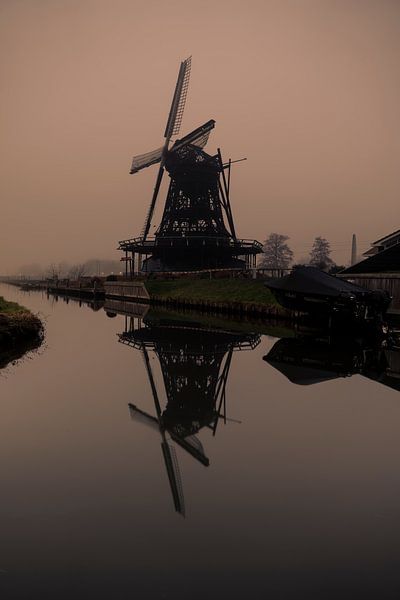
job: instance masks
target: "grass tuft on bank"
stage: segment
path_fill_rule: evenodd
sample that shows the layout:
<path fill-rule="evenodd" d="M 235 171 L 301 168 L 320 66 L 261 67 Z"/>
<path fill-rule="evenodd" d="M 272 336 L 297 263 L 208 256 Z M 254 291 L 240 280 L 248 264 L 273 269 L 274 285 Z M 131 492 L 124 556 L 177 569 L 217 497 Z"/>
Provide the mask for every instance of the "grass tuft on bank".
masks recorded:
<path fill-rule="evenodd" d="M 29 313 L 28 309 L 14 302 L 10 302 L 5 300 L 4 297 L 0 296 L 0 313 L 6 314 L 9 315 L 16 314 Z"/>
<path fill-rule="evenodd" d="M 199 279 L 193 280 L 187 279 L 165 280 L 150 280 L 146 280 L 146 287 L 151 297 L 156 297 L 160 299 L 170 299 L 179 300 L 236 303 L 261 305 L 264 306 L 273 306 L 277 304 L 271 293 L 265 286 L 264 281 L 233 279 Z"/>
<path fill-rule="evenodd" d="M 0 297 L 0 368 L 4 368 L 8 364 L 16 360 L 28 351 L 38 348 L 42 342 L 44 333 L 43 329 L 43 325 L 39 318 L 24 307 L 14 302 L 7 301 L 2 297 Z"/>

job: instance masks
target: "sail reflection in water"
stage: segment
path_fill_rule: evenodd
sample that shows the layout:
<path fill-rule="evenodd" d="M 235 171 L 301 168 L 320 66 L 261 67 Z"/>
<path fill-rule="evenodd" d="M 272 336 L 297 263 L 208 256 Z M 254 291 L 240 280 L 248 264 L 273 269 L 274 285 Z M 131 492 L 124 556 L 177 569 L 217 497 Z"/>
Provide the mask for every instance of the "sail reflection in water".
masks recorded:
<path fill-rule="evenodd" d="M 119 341 L 127 346 L 141 351 L 150 385 L 155 407 L 155 415 L 149 414 L 136 405 L 129 404 L 132 419 L 148 424 L 159 431 L 163 456 L 176 511 L 184 515 L 185 511 L 183 491 L 174 445 L 177 444 L 203 465 L 208 466 L 209 460 L 205 453 L 203 446 L 196 434 L 203 428 L 210 429 L 214 436 L 221 419 L 225 424 L 228 420 L 226 408 L 226 386 L 234 351 L 253 350 L 260 342 L 260 334 L 237 332 L 210 328 L 200 322 L 176 320 L 149 312 L 143 319 L 126 318 L 125 331 L 119 335 Z M 157 388 L 149 354 L 154 353 L 157 357 L 161 368 L 165 392 L 163 400 Z"/>
<path fill-rule="evenodd" d="M 400 392 L 400 339 L 398 333 L 394 332 L 388 335 L 387 339 L 382 341 L 371 338 L 354 337 L 308 336 L 300 336 L 293 338 L 282 338 L 276 342 L 264 359 L 283 374 L 293 383 L 304 385 L 319 383 L 341 377 L 346 377 L 359 374 Z"/>

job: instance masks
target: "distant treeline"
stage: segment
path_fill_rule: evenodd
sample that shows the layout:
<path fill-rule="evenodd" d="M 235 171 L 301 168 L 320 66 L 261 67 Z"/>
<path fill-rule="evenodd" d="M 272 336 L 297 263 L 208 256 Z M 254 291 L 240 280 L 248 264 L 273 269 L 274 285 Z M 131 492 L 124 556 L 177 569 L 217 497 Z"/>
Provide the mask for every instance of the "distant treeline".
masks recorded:
<path fill-rule="evenodd" d="M 64 278 L 77 279 L 84 276 L 105 276 L 111 274 L 117 274 L 121 272 L 124 267 L 123 263 L 118 260 L 102 259 L 89 259 L 84 262 L 78 263 L 73 263 L 65 261 L 43 265 L 36 263 L 24 265 L 14 274 L 17 276 L 33 279 L 56 278 L 60 279 Z"/>

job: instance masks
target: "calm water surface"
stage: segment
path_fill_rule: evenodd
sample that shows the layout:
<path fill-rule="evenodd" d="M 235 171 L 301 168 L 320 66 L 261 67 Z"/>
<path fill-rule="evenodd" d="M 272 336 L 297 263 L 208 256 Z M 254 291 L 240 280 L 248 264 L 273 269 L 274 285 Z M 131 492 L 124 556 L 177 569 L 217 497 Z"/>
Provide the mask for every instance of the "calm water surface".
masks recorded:
<path fill-rule="evenodd" d="M 148 327 L 120 314 L 112 318 L 103 309 L 97 310 L 0 285 L 0 294 L 22 303 L 41 314 L 46 323 L 46 342 L 41 351 L 0 372 L 0 475 L 0 592 L 3 599 L 137 599 L 270 598 L 276 599 L 367 598 L 399 598 L 400 592 L 400 392 L 360 375 L 343 378 L 328 375 L 296 385 L 282 371 L 263 360 L 278 339 L 246 331 L 218 331 L 183 320 L 183 329 L 165 317 L 151 320 Z"/>

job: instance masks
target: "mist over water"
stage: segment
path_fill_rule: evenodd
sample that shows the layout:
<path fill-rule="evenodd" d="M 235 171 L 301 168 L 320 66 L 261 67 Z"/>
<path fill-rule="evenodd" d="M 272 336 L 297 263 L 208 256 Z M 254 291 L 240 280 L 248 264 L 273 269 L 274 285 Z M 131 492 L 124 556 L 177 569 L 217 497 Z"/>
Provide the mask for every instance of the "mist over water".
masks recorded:
<path fill-rule="evenodd" d="M 0 469 L 2 484 L 0 507 L 0 590 L 3 598 L 205 598 L 279 597 L 284 598 L 397 597 L 400 586 L 398 501 L 400 492 L 399 457 L 400 398 L 398 391 L 362 376 L 325 378 L 321 383 L 298 385 L 262 358 L 277 344 L 277 338 L 226 321 L 223 328 L 204 324 L 204 318 L 164 314 L 142 322 L 108 312 L 34 293 L 25 294 L 10 286 L 0 285 L 0 293 L 40 313 L 46 324 L 46 342 L 41 351 L 0 372 L 1 403 Z M 173 473 L 179 474 L 185 516 L 176 511 L 162 451 L 162 439 L 157 423 L 132 417 L 128 403 L 157 418 L 151 384 L 138 340 L 145 345 L 166 428 L 167 441 L 177 455 Z M 207 424 L 217 408 L 206 394 L 219 363 L 222 369 L 231 349 L 231 360 L 225 383 L 226 422 L 219 418 L 215 435 Z M 210 465 L 206 466 L 173 439 L 191 427 Z M 167 398 L 167 389 L 177 392 Z"/>

